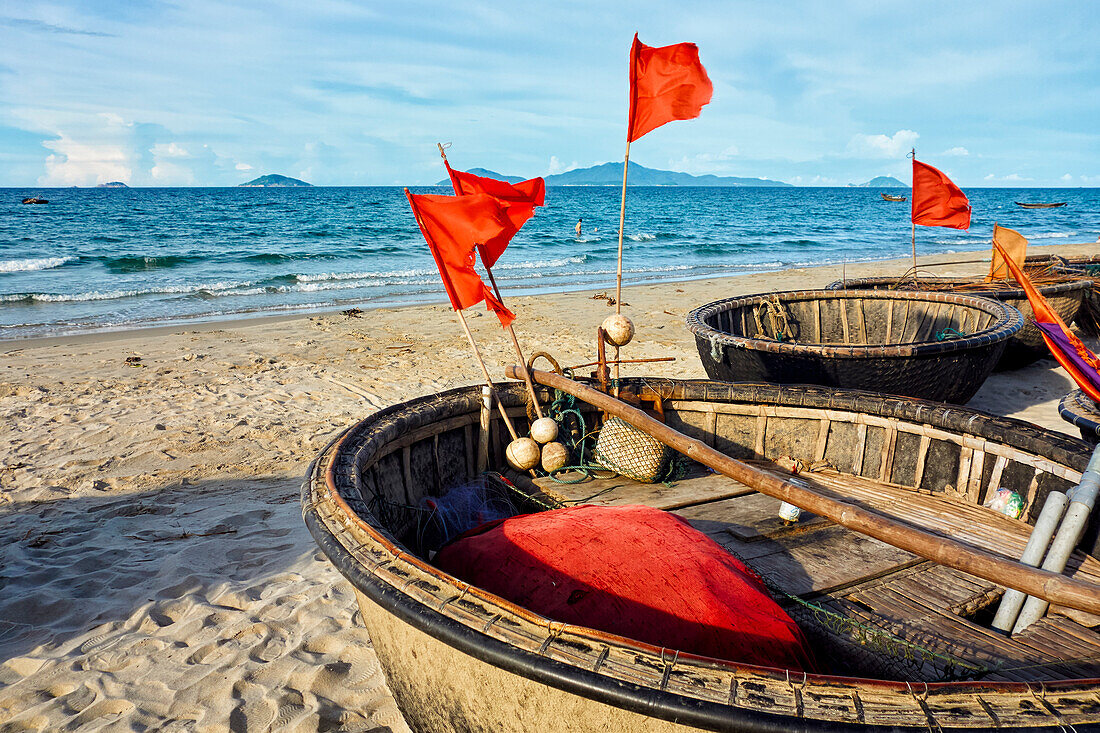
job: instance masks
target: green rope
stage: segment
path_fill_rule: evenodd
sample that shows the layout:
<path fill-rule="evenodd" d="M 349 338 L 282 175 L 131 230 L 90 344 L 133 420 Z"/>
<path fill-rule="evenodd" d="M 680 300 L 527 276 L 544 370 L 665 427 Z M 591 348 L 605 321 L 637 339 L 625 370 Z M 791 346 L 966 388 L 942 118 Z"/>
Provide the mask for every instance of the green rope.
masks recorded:
<path fill-rule="evenodd" d="M 936 341 L 943 341 L 966 337 L 966 334 L 950 327 L 948 327 L 934 334 Z"/>
<path fill-rule="evenodd" d="M 595 460 L 595 447 L 599 428 L 589 430 L 575 397 L 559 390 L 554 390 L 554 397 L 546 409 L 546 414 L 560 424 L 559 441 L 566 447 L 574 461 L 571 465 L 567 465 L 548 475 L 553 481 L 564 485 L 579 484 L 595 477 L 601 472 L 635 478 L 617 468 L 612 468 Z M 669 487 L 686 475 L 690 461 L 679 453 L 675 453 L 657 481 Z M 581 474 L 574 478 L 565 478 L 558 475 L 573 472 Z M 619 385 L 619 380 L 611 380 L 610 387 L 615 390 Z M 600 492 L 582 501 L 590 500 L 605 492 Z"/>

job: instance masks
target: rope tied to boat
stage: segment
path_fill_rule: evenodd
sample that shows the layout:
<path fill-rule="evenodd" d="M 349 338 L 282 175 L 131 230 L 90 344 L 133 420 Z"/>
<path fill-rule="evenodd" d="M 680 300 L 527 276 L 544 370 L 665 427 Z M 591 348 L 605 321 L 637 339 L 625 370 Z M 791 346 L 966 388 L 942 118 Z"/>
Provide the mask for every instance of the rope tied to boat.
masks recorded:
<path fill-rule="evenodd" d="M 546 475 L 556 482 L 563 484 L 578 484 L 593 478 L 610 477 L 616 475 L 650 483 L 661 483 L 669 487 L 687 473 L 688 459 L 670 449 L 670 455 L 663 455 L 655 469 L 634 470 L 632 466 L 634 462 L 628 454 L 624 461 L 609 453 L 606 441 L 603 450 L 597 450 L 598 440 L 602 429 L 610 427 L 614 432 L 616 452 L 620 450 L 630 453 L 640 448 L 644 452 L 649 452 L 651 437 L 614 418 L 603 426 L 589 429 L 574 396 L 555 389 L 554 397 L 546 409 L 546 414 L 560 424 L 559 440 L 568 450 L 574 462 Z M 610 386 L 613 391 L 620 387 L 620 380 L 611 380 Z M 570 472 L 581 474 L 575 478 L 567 478 L 561 475 Z M 647 440 L 642 447 L 636 432 Z M 651 464 L 656 457 L 651 456 L 642 463 Z M 600 494 L 596 494 L 579 502 L 589 501 Z M 572 378 L 571 370 L 566 369 L 568 378 Z"/>
<path fill-rule="evenodd" d="M 938 342 L 962 338 L 964 338 L 968 335 L 952 327 L 947 327 L 935 333 L 935 340 Z"/>
<path fill-rule="evenodd" d="M 757 337 L 770 338 L 781 342 L 793 338 L 789 323 L 789 316 L 785 306 L 779 298 L 778 293 L 772 293 L 769 298 L 765 298 L 758 307 L 753 309 L 753 314 L 757 331 Z M 764 326 L 762 320 L 765 316 L 768 320 L 768 329 Z"/>

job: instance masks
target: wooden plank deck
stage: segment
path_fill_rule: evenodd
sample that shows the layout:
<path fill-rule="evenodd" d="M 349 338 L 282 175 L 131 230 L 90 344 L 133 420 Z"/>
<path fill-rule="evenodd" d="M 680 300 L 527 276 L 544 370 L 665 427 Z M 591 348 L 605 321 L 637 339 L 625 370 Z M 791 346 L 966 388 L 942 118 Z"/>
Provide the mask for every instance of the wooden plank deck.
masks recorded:
<path fill-rule="evenodd" d="M 797 523 L 789 525 L 778 517 L 779 501 L 697 465 L 684 478 L 672 484 L 642 484 L 621 477 L 599 478 L 568 484 L 544 478 L 523 482 L 566 504 L 587 503 L 604 505 L 645 504 L 677 513 L 786 593 L 817 602 L 844 616 L 881 629 L 927 649 L 995 670 L 986 678 L 1025 681 L 1038 678 L 1100 677 L 1100 632 L 1100 618 L 1057 609 L 1023 633 L 1009 638 L 971 620 L 973 615 L 998 602 L 1003 587 L 930 562 L 805 512 Z M 828 470 L 799 474 L 815 491 L 849 501 L 921 528 L 1015 558 L 1025 545 L 1031 527 L 949 494 L 922 492 L 870 479 L 841 474 Z M 1100 582 L 1100 561 L 1077 554 L 1068 574 Z M 790 475 L 776 466 L 760 464 L 778 476 Z"/>

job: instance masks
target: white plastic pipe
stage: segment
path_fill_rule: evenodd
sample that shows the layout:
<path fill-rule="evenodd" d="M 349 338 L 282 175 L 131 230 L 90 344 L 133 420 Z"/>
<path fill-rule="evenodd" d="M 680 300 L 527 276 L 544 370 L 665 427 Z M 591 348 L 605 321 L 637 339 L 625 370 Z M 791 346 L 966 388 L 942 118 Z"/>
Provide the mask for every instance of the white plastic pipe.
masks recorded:
<path fill-rule="evenodd" d="M 1041 569 L 1059 573 L 1063 572 L 1070 556 L 1080 540 L 1100 491 L 1100 444 L 1094 450 L 1087 468 L 1078 486 L 1068 493 L 1070 502 L 1063 521 L 1055 536 Z M 1014 627 L 1012 633 L 1019 633 L 1046 614 L 1049 604 L 1046 600 L 1031 596 L 1025 602 Z"/>
<path fill-rule="evenodd" d="M 1059 491 L 1050 491 L 1040 514 L 1036 521 L 1028 541 L 1020 557 L 1020 562 L 1033 567 L 1038 567 L 1043 560 L 1048 547 L 1069 502 L 1068 495 Z M 1008 588 L 1003 596 L 992 624 L 992 628 L 1008 633 L 1013 627 L 1027 596 L 1024 592 Z"/>

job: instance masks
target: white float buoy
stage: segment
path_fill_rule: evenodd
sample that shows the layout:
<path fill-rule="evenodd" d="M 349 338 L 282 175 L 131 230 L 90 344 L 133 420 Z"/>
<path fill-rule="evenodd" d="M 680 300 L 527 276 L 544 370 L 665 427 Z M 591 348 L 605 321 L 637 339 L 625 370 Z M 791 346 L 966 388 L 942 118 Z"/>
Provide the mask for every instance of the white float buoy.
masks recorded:
<path fill-rule="evenodd" d="M 543 417 L 536 420 L 531 424 L 530 435 L 537 442 L 541 444 L 546 444 L 555 440 L 558 434 L 558 426 L 555 420 L 549 417 Z"/>
<path fill-rule="evenodd" d="M 562 468 L 567 464 L 569 456 L 569 451 L 561 442 L 550 442 L 543 446 L 541 464 L 544 471 L 551 473 Z"/>
<path fill-rule="evenodd" d="M 602 328 L 605 334 L 605 340 L 612 345 L 620 347 L 629 343 L 633 338 L 635 331 L 634 326 L 630 319 L 621 314 L 614 314 L 607 317 L 602 324 Z"/>
<path fill-rule="evenodd" d="M 534 468 L 540 462 L 540 449 L 538 444 L 531 438 L 522 437 L 512 441 L 506 448 L 505 457 L 510 466 L 518 470 L 524 471 Z"/>

